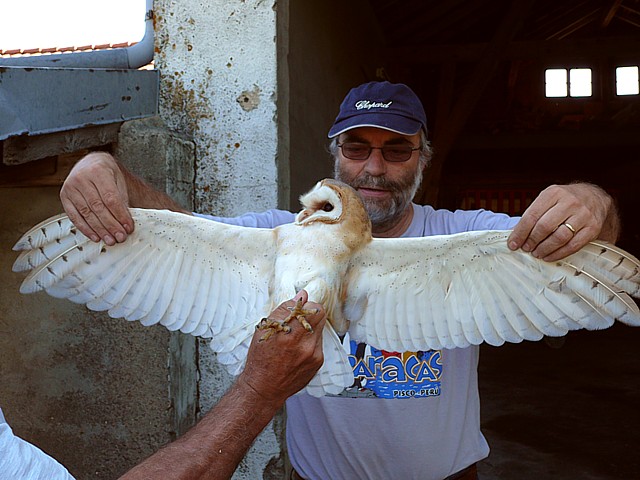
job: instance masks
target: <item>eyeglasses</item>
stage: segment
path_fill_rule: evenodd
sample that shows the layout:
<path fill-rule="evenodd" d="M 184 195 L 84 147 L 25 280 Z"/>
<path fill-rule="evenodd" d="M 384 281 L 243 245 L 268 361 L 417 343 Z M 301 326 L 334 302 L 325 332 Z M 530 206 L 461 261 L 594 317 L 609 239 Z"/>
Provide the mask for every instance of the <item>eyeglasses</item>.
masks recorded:
<path fill-rule="evenodd" d="M 367 144 L 359 143 L 344 143 L 336 145 L 342 150 L 342 154 L 347 158 L 353 160 L 367 160 L 369 157 L 373 149 L 377 149 L 381 150 L 383 158 L 389 162 L 403 162 L 408 161 L 411 157 L 413 152 L 420 149 L 420 147 L 413 147 L 406 145 L 386 145 L 382 147 L 373 147 Z"/>

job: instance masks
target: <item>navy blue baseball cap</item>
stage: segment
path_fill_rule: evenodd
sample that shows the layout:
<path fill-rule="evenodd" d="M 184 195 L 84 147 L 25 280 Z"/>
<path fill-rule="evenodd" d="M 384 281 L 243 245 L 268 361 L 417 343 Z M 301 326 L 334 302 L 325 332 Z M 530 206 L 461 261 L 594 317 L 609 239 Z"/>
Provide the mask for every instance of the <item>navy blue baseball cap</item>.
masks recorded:
<path fill-rule="evenodd" d="M 406 84 L 394 84 L 383 80 L 383 82 L 370 82 L 351 89 L 341 104 L 339 113 L 328 134 L 328 138 L 333 138 L 348 130 L 361 127 L 374 127 L 388 130 L 405 135 L 414 135 L 422 129 L 427 133 L 426 116 L 422 103 L 414 92 Z"/>

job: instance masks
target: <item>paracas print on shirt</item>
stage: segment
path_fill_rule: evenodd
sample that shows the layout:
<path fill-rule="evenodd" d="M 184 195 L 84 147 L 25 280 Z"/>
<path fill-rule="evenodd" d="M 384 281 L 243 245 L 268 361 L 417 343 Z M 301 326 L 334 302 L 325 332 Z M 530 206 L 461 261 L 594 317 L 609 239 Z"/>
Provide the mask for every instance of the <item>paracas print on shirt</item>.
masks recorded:
<path fill-rule="evenodd" d="M 443 372 L 442 357 L 442 352 L 438 350 L 411 352 L 389 352 L 377 349 L 366 344 L 350 340 L 348 333 L 343 340 L 343 346 L 348 353 L 355 379 L 354 384 L 339 395 L 349 397 L 393 398 L 397 399 L 408 398 L 419 398 L 441 395 L 441 380 Z"/>

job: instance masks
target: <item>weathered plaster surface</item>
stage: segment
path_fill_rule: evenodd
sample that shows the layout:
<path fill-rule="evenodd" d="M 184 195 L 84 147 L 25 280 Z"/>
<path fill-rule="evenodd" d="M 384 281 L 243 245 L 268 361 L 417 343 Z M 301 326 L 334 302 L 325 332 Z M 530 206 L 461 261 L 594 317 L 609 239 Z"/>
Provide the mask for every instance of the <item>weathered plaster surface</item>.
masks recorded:
<path fill-rule="evenodd" d="M 157 37 L 155 63 L 161 73 L 160 112 L 162 118 L 169 127 L 192 138 L 195 144 L 195 210 L 228 216 L 276 207 L 278 201 L 276 87 L 276 14 L 274 1 L 254 0 L 211 1 L 207 2 L 159 0 L 154 4 Z M 269 425 L 238 469 L 234 478 L 261 479 L 266 472 L 279 468 L 268 465 L 282 464 L 280 439 Z M 218 365 L 206 342 L 200 342 L 200 375 L 199 396 L 201 412 L 208 411 L 230 385 L 231 379 L 223 368 Z"/>
<path fill-rule="evenodd" d="M 277 138 L 276 97 L 276 35 L 275 2 L 262 0 L 193 2 L 164 1 L 156 2 L 157 53 L 156 63 L 161 72 L 161 115 L 169 126 L 193 137 L 196 143 L 196 209 L 223 215 L 234 215 L 250 210 L 273 208 L 277 201 L 277 177 L 276 160 Z"/>

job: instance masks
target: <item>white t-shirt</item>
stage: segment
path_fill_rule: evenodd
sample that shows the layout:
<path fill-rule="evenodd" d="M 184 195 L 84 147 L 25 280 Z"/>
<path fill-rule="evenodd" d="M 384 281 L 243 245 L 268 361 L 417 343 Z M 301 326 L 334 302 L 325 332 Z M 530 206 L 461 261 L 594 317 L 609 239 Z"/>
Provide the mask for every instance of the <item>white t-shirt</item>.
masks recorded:
<path fill-rule="evenodd" d="M 339 396 L 315 398 L 303 393 L 291 397 L 287 402 L 287 422 L 286 435 L 289 454 L 293 466 L 300 475 L 309 480 L 384 480 L 393 478 L 431 480 L 440 480 L 486 457 L 490 449 L 480 430 L 480 410 L 477 377 L 479 347 L 423 352 L 384 352 L 363 344 L 357 345 L 346 336 L 345 343 L 351 352 L 356 384 Z M 477 230 L 511 229 L 519 219 L 483 210 L 459 211 L 435 210 L 429 206 L 413 205 L 414 217 L 403 237 L 417 237 Z M 204 216 L 223 222 L 255 227 L 270 228 L 293 221 L 294 215 L 289 212 L 273 210 L 260 214 L 248 214 L 234 219 Z"/>
<path fill-rule="evenodd" d="M 14 435 L 12 430 L 6 421 L 0 408 L 0 480 L 75 480 L 62 465 L 35 446 Z"/>

